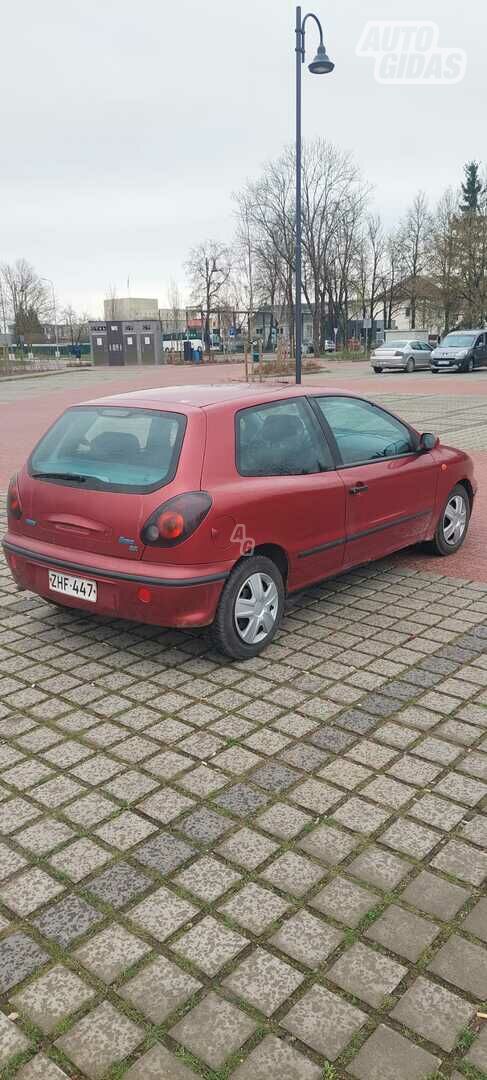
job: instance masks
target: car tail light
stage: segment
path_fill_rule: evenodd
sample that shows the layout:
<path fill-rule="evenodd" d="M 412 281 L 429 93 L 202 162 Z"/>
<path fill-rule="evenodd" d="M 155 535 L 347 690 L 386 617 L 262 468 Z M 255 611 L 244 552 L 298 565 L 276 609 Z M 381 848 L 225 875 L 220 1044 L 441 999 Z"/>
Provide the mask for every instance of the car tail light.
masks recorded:
<path fill-rule="evenodd" d="M 212 504 L 211 496 L 205 491 L 196 491 L 177 496 L 169 500 L 156 509 L 149 518 L 142 529 L 141 538 L 144 544 L 163 547 L 172 547 L 188 538 L 199 526 L 208 512 Z"/>
<path fill-rule="evenodd" d="M 10 481 L 8 490 L 7 501 L 7 515 L 18 520 L 22 515 L 22 508 L 18 486 L 17 476 L 15 475 Z"/>
<path fill-rule="evenodd" d="M 402 357 L 403 354 L 401 350 L 395 350 L 394 355 L 394 356 L 398 357 Z"/>

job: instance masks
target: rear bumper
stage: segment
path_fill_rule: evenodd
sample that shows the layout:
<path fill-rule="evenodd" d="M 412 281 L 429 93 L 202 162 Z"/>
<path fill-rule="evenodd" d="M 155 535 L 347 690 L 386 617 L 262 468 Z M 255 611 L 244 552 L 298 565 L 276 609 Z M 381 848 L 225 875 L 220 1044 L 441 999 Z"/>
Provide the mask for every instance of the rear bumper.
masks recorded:
<path fill-rule="evenodd" d="M 404 371 L 406 367 L 406 361 L 400 361 L 386 360 L 382 361 L 378 359 L 372 361 L 371 365 L 374 370 L 383 370 L 400 371 Z"/>
<path fill-rule="evenodd" d="M 25 544 L 22 538 L 8 533 L 3 540 L 3 547 L 12 575 L 19 586 L 67 607 L 74 607 L 100 615 L 171 627 L 205 626 L 213 622 L 221 591 L 231 569 L 226 563 L 196 566 L 174 566 L 121 559 L 114 559 L 37 542 Z M 97 582 L 97 604 L 49 590 L 49 569 L 60 570 L 69 575 L 80 576 Z M 137 593 L 142 585 L 151 593 L 149 602 L 142 602 Z"/>

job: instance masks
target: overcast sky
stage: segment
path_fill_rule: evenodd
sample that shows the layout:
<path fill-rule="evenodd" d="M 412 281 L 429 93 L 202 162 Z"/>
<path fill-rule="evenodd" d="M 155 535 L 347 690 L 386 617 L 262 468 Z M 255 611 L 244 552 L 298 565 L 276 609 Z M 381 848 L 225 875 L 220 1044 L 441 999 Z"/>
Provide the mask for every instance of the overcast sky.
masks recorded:
<path fill-rule="evenodd" d="M 189 247 L 206 237 L 229 240 L 232 233 L 232 192 L 292 139 L 294 122 L 294 4 L 286 0 L 94 0 L 27 0 L 3 5 L 0 74 L 1 127 L 0 262 L 26 256 L 41 274 L 54 279 L 60 301 L 99 316 L 109 284 L 124 296 L 129 276 L 131 296 L 157 296 L 164 306 L 171 277 L 185 289 L 184 263 Z M 323 18 L 327 48 L 337 67 L 332 76 L 303 79 L 303 126 L 306 136 L 323 136 L 352 151 L 365 176 L 375 187 L 375 205 L 390 224 L 421 186 L 433 202 L 447 184 L 459 182 L 464 161 L 485 156 L 485 131 L 487 7 L 484 0 L 411 0 L 337 0 L 332 4 L 316 0 L 315 11 Z M 355 55 L 367 19 L 431 19 L 439 25 L 440 44 L 466 50 L 467 72 L 461 83 L 438 86 L 380 85 L 374 78 L 374 60 Z M 314 52 L 314 28 L 310 25 L 309 49 Z"/>

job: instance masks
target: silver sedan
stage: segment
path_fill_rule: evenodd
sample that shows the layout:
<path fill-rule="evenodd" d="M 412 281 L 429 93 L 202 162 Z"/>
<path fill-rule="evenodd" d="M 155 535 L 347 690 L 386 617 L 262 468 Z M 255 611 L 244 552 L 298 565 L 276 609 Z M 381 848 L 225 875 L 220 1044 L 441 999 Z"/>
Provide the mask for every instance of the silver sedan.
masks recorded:
<path fill-rule="evenodd" d="M 406 338 L 402 340 L 385 343 L 374 350 L 371 356 L 372 367 L 377 374 L 385 370 L 399 370 L 411 373 L 417 370 L 425 369 L 430 370 L 431 347 L 428 343 Z"/>

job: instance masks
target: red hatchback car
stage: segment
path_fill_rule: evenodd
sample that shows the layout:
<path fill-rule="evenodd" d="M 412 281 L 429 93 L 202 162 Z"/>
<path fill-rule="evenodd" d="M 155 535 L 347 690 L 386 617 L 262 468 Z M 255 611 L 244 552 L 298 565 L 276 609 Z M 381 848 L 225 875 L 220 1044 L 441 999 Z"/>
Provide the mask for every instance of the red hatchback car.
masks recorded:
<path fill-rule="evenodd" d="M 465 540 L 476 489 L 471 458 L 464 452 L 442 446 L 433 434 L 420 434 L 380 406 L 337 389 L 222 385 L 154 389 L 104 398 L 69 408 L 45 434 L 11 484 L 8 495 L 8 531 L 2 543 L 16 583 L 55 603 L 116 617 L 168 627 L 199 627 L 212 624 L 218 648 L 241 660 L 256 655 L 272 640 L 283 613 L 285 594 L 420 541 L 428 541 L 440 556 L 455 552 Z"/>

